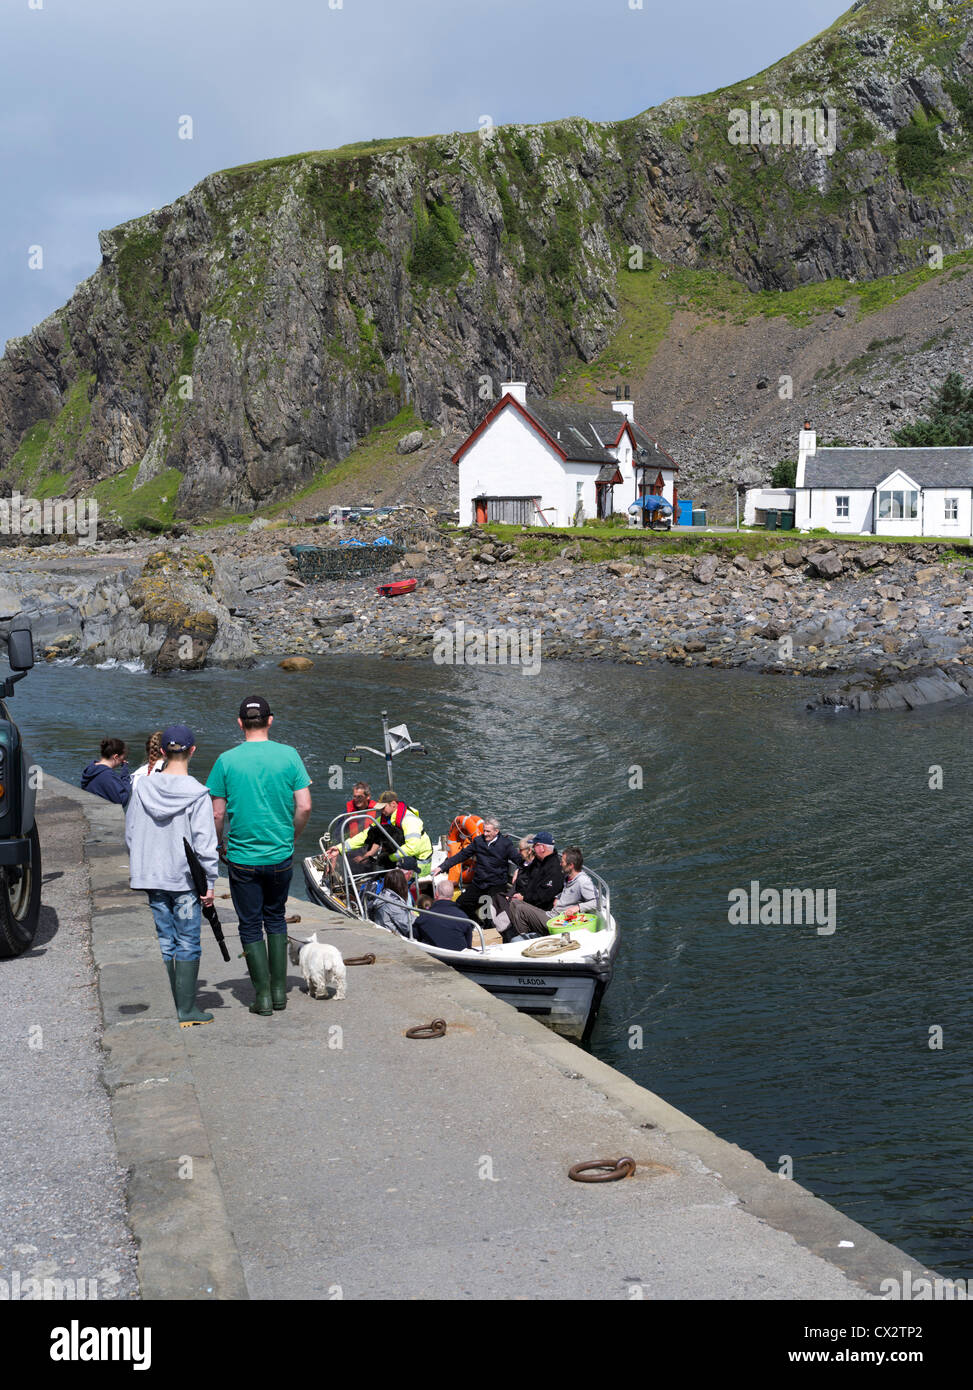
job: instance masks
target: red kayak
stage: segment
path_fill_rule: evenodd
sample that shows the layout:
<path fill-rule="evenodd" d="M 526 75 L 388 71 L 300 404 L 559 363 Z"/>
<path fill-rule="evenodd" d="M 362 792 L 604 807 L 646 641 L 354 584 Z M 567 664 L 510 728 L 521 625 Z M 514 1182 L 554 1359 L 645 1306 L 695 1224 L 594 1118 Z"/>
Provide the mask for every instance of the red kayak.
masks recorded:
<path fill-rule="evenodd" d="M 413 578 L 384 584 L 377 587 L 377 593 L 382 596 L 387 597 L 393 597 L 412 592 L 417 586 L 417 580 Z"/>

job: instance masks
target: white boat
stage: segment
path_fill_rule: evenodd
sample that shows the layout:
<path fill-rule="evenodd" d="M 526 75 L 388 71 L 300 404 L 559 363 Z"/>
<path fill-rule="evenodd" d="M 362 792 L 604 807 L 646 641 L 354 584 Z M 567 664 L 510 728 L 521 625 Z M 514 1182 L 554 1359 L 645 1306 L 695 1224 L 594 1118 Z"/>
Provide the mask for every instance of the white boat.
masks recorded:
<path fill-rule="evenodd" d="M 473 947 L 457 951 L 436 947 L 411 936 L 420 949 L 452 966 L 496 997 L 539 1020 L 563 1036 L 583 1043 L 590 1035 L 604 994 L 611 980 L 620 938 L 611 909 L 609 888 L 602 877 L 585 865 L 597 892 L 596 911 L 554 923 L 558 933 L 517 942 L 489 944 L 482 928 L 474 922 Z M 326 851 L 343 843 L 346 822 L 362 819 L 358 810 L 337 816 L 319 842 L 321 854 L 304 858 L 303 867 L 308 893 L 314 901 L 337 912 L 366 922 L 379 932 L 389 929 L 371 921 L 367 910 L 375 879 L 382 877 L 382 870 L 354 876 L 342 850 L 332 871 Z M 431 895 L 439 864 L 449 856 L 442 842 L 433 850 L 432 873 L 419 880 L 419 892 Z M 572 919 L 583 925 L 571 930 Z"/>

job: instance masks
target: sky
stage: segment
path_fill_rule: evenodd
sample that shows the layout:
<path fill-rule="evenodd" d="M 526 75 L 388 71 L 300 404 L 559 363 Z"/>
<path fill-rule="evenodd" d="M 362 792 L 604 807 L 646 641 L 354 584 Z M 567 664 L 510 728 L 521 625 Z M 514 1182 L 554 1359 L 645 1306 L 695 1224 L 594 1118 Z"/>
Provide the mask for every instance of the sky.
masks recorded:
<path fill-rule="evenodd" d="M 674 96 L 707 92 L 762 70 L 832 23 L 851 0 L 611 0 L 0 0 L 0 342 L 27 332 L 66 300 L 99 263 L 98 232 L 171 202 L 211 172 L 249 161 L 369 139 L 476 129 L 485 115 L 496 124 L 541 122 L 576 115 L 598 120 L 623 119 Z M 192 139 L 179 138 L 180 121 L 192 119 Z"/>

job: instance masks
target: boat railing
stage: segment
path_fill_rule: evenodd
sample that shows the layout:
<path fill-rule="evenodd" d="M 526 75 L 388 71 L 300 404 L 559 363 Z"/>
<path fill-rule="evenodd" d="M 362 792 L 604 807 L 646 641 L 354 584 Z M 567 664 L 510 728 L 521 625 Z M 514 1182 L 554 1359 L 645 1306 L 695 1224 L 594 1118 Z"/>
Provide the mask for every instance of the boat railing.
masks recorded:
<path fill-rule="evenodd" d="M 610 891 L 606 881 L 599 874 L 586 865 L 581 872 L 587 872 L 596 890 L 597 912 L 603 917 L 606 930 L 610 928 L 611 917 Z"/>
<path fill-rule="evenodd" d="M 344 894 L 348 908 L 365 920 L 368 916 L 359 887 L 359 880 L 364 881 L 369 875 L 355 875 L 352 871 L 344 847 L 345 833 L 350 823 L 359 822 L 366 816 L 369 808 L 342 812 L 333 818 L 324 834 L 318 839 L 322 856 L 326 856 L 331 848 L 338 848 L 338 861 L 341 866 Z M 376 828 L 394 852 L 400 847 L 376 817 L 372 818 L 368 828 Z M 380 876 L 381 870 L 372 876 Z"/>

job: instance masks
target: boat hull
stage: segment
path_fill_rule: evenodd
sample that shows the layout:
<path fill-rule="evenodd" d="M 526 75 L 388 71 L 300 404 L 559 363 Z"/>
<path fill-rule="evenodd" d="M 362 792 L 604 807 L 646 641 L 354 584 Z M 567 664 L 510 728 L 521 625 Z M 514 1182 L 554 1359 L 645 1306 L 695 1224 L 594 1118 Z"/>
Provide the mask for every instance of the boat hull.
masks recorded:
<path fill-rule="evenodd" d="M 530 970 L 529 960 L 519 964 L 500 963 L 488 966 L 468 960 L 447 960 L 452 967 L 495 997 L 538 1020 L 560 1035 L 578 1042 L 586 1042 L 596 1021 L 601 1000 L 613 973 L 611 964 L 602 969 L 561 966 L 556 971 Z"/>

